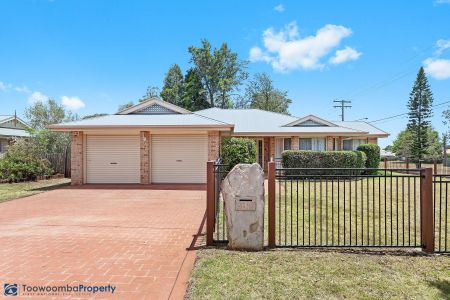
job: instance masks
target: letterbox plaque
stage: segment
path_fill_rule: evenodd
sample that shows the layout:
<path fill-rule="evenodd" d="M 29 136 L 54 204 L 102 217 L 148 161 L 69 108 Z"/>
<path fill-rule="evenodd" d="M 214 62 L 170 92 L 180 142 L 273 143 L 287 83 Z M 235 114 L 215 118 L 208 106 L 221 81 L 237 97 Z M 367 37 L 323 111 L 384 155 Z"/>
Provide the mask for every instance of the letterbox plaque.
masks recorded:
<path fill-rule="evenodd" d="M 256 197 L 254 196 L 236 196 L 235 201 L 235 210 L 238 211 L 256 211 Z"/>

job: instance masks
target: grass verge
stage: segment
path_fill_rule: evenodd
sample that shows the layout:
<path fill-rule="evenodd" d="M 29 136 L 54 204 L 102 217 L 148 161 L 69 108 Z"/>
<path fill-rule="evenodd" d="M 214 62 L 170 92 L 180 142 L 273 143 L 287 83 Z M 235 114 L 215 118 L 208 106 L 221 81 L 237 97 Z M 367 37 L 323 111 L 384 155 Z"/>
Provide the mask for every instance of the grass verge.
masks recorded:
<path fill-rule="evenodd" d="M 375 252 L 300 250 L 278 250 L 259 252 L 238 252 L 216 249 L 206 249 L 198 251 L 198 259 L 191 277 L 187 296 L 191 299 L 348 299 L 449 299 L 450 291 L 450 256 L 425 256 L 402 252 L 389 252 L 385 253 Z"/>
<path fill-rule="evenodd" d="M 6 201 L 24 197 L 40 193 L 46 191 L 59 188 L 66 185 L 70 184 L 70 179 L 59 179 L 45 180 L 34 182 L 6 183 L 0 184 L 0 203 Z"/>

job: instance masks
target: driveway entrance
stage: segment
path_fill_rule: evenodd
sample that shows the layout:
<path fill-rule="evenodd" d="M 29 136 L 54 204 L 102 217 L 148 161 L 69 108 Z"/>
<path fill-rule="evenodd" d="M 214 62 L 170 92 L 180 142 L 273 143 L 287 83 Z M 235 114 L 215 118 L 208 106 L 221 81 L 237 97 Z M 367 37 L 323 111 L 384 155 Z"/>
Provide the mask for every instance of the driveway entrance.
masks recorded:
<path fill-rule="evenodd" d="M 86 186 L 79 188 L 70 187 L 49 192 L 0 204 L 0 257 L 0 281 L 4 283 L 16 283 L 20 285 L 106 285 L 110 284 L 116 286 L 115 294 L 100 293 L 95 296 L 102 298 L 153 299 L 166 299 L 173 295 L 180 296 L 180 280 L 186 280 L 192 264 L 192 253 L 187 251 L 203 219 L 205 211 L 205 191 L 199 186 L 181 186 L 181 190 L 167 190 L 147 188 L 140 186 Z M 80 295 L 81 299 L 93 295 Z"/>

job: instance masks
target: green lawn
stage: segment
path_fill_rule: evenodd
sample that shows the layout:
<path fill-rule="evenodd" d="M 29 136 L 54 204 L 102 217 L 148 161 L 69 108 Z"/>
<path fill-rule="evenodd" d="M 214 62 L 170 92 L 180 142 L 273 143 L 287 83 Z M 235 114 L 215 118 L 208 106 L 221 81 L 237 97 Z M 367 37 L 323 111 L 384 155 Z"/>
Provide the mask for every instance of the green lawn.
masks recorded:
<path fill-rule="evenodd" d="M 53 179 L 51 180 L 45 180 L 34 182 L 10 183 L 12 184 L 6 183 L 0 184 L 0 202 L 11 200 L 28 196 L 43 192 L 49 190 L 55 189 L 70 184 L 70 179 Z"/>
<path fill-rule="evenodd" d="M 239 252 L 215 249 L 198 250 L 198 259 L 191 277 L 187 296 L 191 299 L 347 299 L 450 299 L 450 256 L 425 256 L 409 254 L 405 252 L 394 252 L 390 254 L 373 252 L 301 250 L 276 250 L 260 252 Z"/>

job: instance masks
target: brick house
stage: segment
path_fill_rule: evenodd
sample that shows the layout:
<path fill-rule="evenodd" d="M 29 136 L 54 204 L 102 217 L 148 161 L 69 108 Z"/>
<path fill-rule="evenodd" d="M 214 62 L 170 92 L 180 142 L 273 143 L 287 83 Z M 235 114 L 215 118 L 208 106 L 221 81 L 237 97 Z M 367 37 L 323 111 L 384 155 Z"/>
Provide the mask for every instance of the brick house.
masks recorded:
<path fill-rule="evenodd" d="M 256 109 L 226 109 L 212 108 L 195 112 L 191 112 L 157 98 L 153 98 L 112 115 L 48 126 L 51 130 L 71 132 L 72 138 L 72 184 L 95 183 L 204 183 L 206 179 L 205 165 L 207 160 L 215 160 L 220 156 L 220 137 L 231 136 L 254 138 L 257 142 L 257 161 L 265 170 L 269 161 L 280 156 L 282 151 L 292 149 L 333 151 L 340 150 L 352 150 L 362 143 L 377 143 L 379 138 L 388 137 L 387 133 L 365 122 L 331 122 L 312 115 L 300 118 Z"/>

